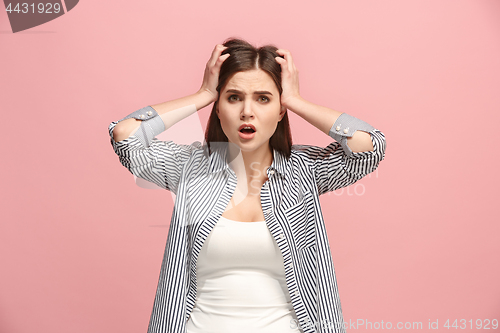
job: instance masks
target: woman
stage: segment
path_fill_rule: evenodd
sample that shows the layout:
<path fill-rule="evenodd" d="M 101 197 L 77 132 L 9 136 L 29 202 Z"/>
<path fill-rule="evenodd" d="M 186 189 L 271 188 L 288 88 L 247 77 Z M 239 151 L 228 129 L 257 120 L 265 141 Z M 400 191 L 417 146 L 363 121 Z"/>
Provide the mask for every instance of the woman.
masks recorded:
<path fill-rule="evenodd" d="M 231 39 L 215 47 L 206 67 L 202 85 L 197 93 L 175 100 L 143 108 L 108 126 L 111 142 L 123 165 L 134 174 L 177 194 L 148 332 L 218 332 L 306 332 L 345 332 L 332 259 L 318 196 L 353 183 L 376 169 L 385 152 L 385 139 L 382 133 L 365 122 L 346 114 L 305 101 L 299 94 L 298 74 L 289 51 L 269 45 L 257 49 L 241 39 Z M 179 145 L 171 141 L 159 141 L 154 137 L 177 122 L 214 102 L 205 137 L 206 144 Z M 337 141 L 325 147 L 293 145 L 286 110 L 294 112 Z"/>

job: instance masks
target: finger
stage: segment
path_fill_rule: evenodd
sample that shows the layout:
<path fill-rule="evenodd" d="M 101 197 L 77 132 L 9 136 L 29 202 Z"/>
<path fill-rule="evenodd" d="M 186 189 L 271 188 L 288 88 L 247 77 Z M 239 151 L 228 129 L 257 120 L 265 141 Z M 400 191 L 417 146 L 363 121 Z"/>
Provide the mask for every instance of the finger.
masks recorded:
<path fill-rule="evenodd" d="M 214 75 L 218 75 L 220 72 L 220 70 L 222 63 L 231 55 L 228 53 L 218 57 L 214 65 L 209 69 L 210 73 Z"/>
<path fill-rule="evenodd" d="M 275 60 L 281 65 L 285 60 L 281 57 L 277 56 L 276 58 L 275 56 Z"/>
<path fill-rule="evenodd" d="M 283 55 L 287 63 L 287 69 L 289 72 L 293 72 L 295 69 L 292 56 L 290 51 L 285 49 L 278 49 L 277 52 Z"/>
<path fill-rule="evenodd" d="M 218 59 L 223 51 L 224 50 L 228 47 L 221 44 L 217 44 L 214 49 L 212 53 L 211 59 L 209 60 L 210 66 L 214 66 L 218 60 Z"/>
<path fill-rule="evenodd" d="M 287 60 L 289 64 L 289 68 L 291 72 L 295 72 L 296 69 L 295 64 L 293 60 L 293 58 L 290 51 L 287 50 L 288 54 L 288 58 Z"/>
<path fill-rule="evenodd" d="M 220 67 L 224 61 L 228 58 L 229 58 L 230 54 L 231 53 L 229 53 L 219 56 L 215 65 L 215 66 Z"/>
<path fill-rule="evenodd" d="M 294 70 L 294 64 L 292 56 L 290 51 L 289 50 L 285 50 L 285 56 L 288 64 L 288 68 L 290 72 L 293 72 Z"/>
<path fill-rule="evenodd" d="M 291 59 L 291 52 L 289 50 L 283 49 L 278 49 L 277 52 L 283 55 L 286 60 Z"/>
<path fill-rule="evenodd" d="M 220 44 L 217 44 L 214 49 L 212 53 L 212 58 L 211 56 L 210 62 L 211 66 L 214 66 L 218 59 L 222 51 L 222 47 L 224 47 Z"/>
<path fill-rule="evenodd" d="M 279 64 L 281 68 L 282 72 L 282 73 L 286 73 L 288 70 L 287 61 L 284 59 L 280 57 L 275 57 L 275 59 Z"/>
<path fill-rule="evenodd" d="M 217 44 L 214 48 L 212 52 L 211 58 L 214 59 L 212 58 L 216 58 L 218 53 L 220 53 L 220 50 L 219 52 L 221 44 Z"/>

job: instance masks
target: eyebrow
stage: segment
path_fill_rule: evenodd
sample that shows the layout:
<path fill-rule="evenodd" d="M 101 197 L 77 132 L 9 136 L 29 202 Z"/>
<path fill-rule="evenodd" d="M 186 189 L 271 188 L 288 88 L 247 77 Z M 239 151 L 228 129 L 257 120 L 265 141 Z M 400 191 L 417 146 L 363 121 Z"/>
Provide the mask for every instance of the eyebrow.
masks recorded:
<path fill-rule="evenodd" d="M 255 91 L 254 94 L 267 94 L 272 96 L 272 93 L 268 91 Z M 229 92 L 235 93 L 242 94 L 244 93 L 240 91 L 235 89 L 230 89 L 225 92 L 227 93 L 231 93 Z"/>

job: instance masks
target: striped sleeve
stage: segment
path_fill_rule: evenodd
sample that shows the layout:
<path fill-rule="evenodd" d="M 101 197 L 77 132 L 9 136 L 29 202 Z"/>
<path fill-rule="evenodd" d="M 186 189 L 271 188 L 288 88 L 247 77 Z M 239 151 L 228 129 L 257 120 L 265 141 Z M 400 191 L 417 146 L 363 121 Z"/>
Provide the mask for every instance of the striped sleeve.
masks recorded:
<path fill-rule="evenodd" d="M 386 141 L 385 136 L 380 130 L 374 128 L 370 125 L 352 116 L 343 113 L 337 120 L 330 130 L 329 134 L 336 141 L 325 147 L 309 146 L 304 146 L 303 150 L 313 168 L 314 175 L 318 190 L 319 195 L 351 185 L 376 169 L 385 156 Z M 370 134 L 374 150 L 362 152 L 353 152 L 347 145 L 347 138 L 352 136 L 358 130 L 363 130 Z"/>
<path fill-rule="evenodd" d="M 133 175 L 155 184 L 164 189 L 171 191 L 176 194 L 181 175 L 181 171 L 184 165 L 191 155 L 192 151 L 198 148 L 198 142 L 188 145 L 180 145 L 170 141 L 161 141 L 155 138 L 156 135 L 164 131 L 165 127 L 160 126 L 159 122 L 163 122 L 158 114 L 152 113 L 149 119 L 143 120 L 140 127 L 134 134 L 123 140 L 116 142 L 113 137 L 113 130 L 119 121 L 132 117 L 139 119 L 143 119 L 142 114 L 136 115 L 139 110 L 120 120 L 112 122 L 108 127 L 111 145 L 118 156 L 121 164 L 127 168 Z"/>

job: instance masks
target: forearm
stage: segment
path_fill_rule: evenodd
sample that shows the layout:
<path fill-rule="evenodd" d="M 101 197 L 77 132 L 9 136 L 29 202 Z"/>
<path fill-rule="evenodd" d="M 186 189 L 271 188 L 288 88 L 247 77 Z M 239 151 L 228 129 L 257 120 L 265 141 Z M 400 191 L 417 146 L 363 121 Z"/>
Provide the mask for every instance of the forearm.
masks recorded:
<path fill-rule="evenodd" d="M 287 108 L 301 117 L 320 130 L 324 133 L 338 140 L 341 137 L 335 133 L 341 134 L 349 131 L 349 126 L 344 126 L 338 122 L 339 118 L 343 113 L 323 106 L 317 105 L 306 100 L 301 97 L 297 97 L 292 102 L 287 104 Z M 353 153 L 354 152 L 373 151 L 374 148 L 369 133 L 362 130 L 357 130 L 349 137 L 347 137 L 347 144 Z M 353 119 L 346 119 L 351 116 L 345 115 L 343 117 L 347 122 Z M 367 123 L 363 128 L 372 128 Z M 350 128 L 351 132 L 354 128 Z"/>
<path fill-rule="evenodd" d="M 164 128 L 163 130 L 167 129 L 179 121 L 187 117 L 193 113 L 205 107 L 213 102 L 213 96 L 207 92 L 201 90 L 193 94 L 177 99 L 149 106 L 159 115 L 163 122 Z M 113 139 L 118 142 L 123 140 L 134 134 L 139 129 L 142 120 L 133 118 L 129 118 L 118 122 L 113 131 Z M 145 120 L 149 118 L 146 107 L 143 112 Z M 156 128 L 158 128 L 159 124 L 156 124 Z"/>
<path fill-rule="evenodd" d="M 328 135 L 331 127 L 342 113 L 338 111 L 333 110 L 326 107 L 314 104 L 300 97 L 295 98 L 292 103 L 288 103 L 287 108 L 301 117 L 320 130 L 324 133 Z"/>

